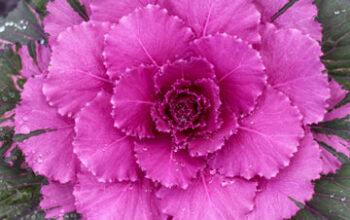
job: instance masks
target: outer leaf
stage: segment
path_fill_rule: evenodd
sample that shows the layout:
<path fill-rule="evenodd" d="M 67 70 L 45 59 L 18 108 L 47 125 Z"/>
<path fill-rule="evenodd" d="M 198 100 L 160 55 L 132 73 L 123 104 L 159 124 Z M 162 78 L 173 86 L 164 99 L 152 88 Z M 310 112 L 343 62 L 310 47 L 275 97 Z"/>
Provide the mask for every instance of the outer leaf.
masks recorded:
<path fill-rule="evenodd" d="M 13 114 L 9 111 L 14 109 L 20 98 L 19 88 L 23 89 L 23 85 L 25 81 L 20 72 L 22 68 L 21 59 L 14 47 L 10 46 L 6 46 L 0 49 L 0 219 L 45 219 L 45 212 L 40 209 L 39 204 L 41 197 L 40 190 L 41 186 L 45 181 L 43 177 L 35 175 L 30 169 L 23 169 L 24 165 L 24 157 L 21 152 L 16 146 L 14 142 L 19 142 L 31 137 L 47 132 L 46 130 L 37 130 L 27 134 L 18 134 L 14 135 L 13 126 Z M 27 2 L 23 0 L 19 4 L 16 10 L 12 12 L 6 19 L 0 17 L 0 41 L 5 40 L 12 42 L 26 43 L 31 57 L 36 61 L 36 53 L 34 40 L 42 39 L 42 35 L 41 24 L 36 15 Z M 48 0 L 35 0 L 33 3 L 35 8 L 42 7 L 43 11 L 45 5 Z M 80 215 L 75 213 L 70 213 L 65 215 L 64 219 L 80 219 Z M 28 28 L 23 28 L 26 24 Z"/>
<path fill-rule="evenodd" d="M 22 169 L 24 160 L 24 158 L 21 152 L 17 147 L 15 149 L 14 138 L 21 138 L 23 139 L 32 134 L 27 135 L 14 135 L 13 127 L 5 126 L 0 128 L 0 142 L 2 142 L 2 146 L 0 148 L 0 219 L 44 219 L 45 213 L 41 211 L 38 205 L 41 198 L 40 189 L 44 181 L 43 177 L 37 176 L 29 169 Z M 5 122 L 8 120 L 12 120 L 13 115 L 0 121 L 0 123 Z M 11 165 L 5 162 L 5 161 L 11 162 Z M 5 158 L 6 155 L 10 157 Z"/>
<path fill-rule="evenodd" d="M 46 11 L 46 7 L 47 3 L 51 0 L 32 0 L 34 7 L 41 17 L 44 17 L 48 12 Z"/>
<path fill-rule="evenodd" d="M 34 131 L 27 135 L 23 134 L 14 134 L 13 128 L 8 126 L 0 127 L 0 140 L 3 144 L 0 148 L 0 219 L 45 219 L 45 212 L 42 211 L 39 206 L 39 202 L 41 198 L 40 190 L 41 186 L 45 181 L 43 177 L 35 175 L 31 170 L 22 168 L 23 166 L 24 158 L 21 151 L 16 147 L 10 152 L 9 152 L 14 146 L 14 140 L 21 141 L 32 136 L 38 135 L 47 131 L 41 130 Z M 80 215 L 73 213 L 68 213 L 63 219 L 80 219 Z M 10 157 L 4 158 L 6 153 Z M 6 161 L 11 162 L 11 165 L 5 162 Z M 12 116 L 7 119 L 11 120 Z"/>
<path fill-rule="evenodd" d="M 350 140 L 350 115 L 347 116 L 347 117 L 339 119 L 337 118 L 331 121 L 328 121 L 322 122 L 317 125 L 313 126 L 313 131 L 318 132 L 316 133 L 331 134 L 341 137 L 345 140 Z"/>
<path fill-rule="evenodd" d="M 341 219 L 350 219 L 350 162 L 348 162 L 340 169 L 336 175 L 332 174 L 324 177 L 320 180 L 316 181 L 314 199 L 306 204 L 304 209 L 297 214 L 293 219 L 297 220 L 320 219 L 330 219 L 334 220 Z"/>
<path fill-rule="evenodd" d="M 17 75 L 21 74 L 19 72 L 22 67 L 21 62 L 20 56 L 10 47 L 6 47 L 5 49 L 0 50 L 0 61 L 1 73 L 7 75 Z"/>
<path fill-rule="evenodd" d="M 42 182 L 43 178 L 35 175 L 31 172 L 25 170 L 12 167 L 4 162 L 5 161 L 0 161 L 0 219 L 13 219 L 18 217 L 22 214 L 29 211 L 37 206 L 36 204 L 40 201 L 40 185 Z"/>
<path fill-rule="evenodd" d="M 12 78 L 11 79 L 11 75 L 18 75 L 21 68 L 21 61 L 19 55 L 14 52 L 10 47 L 5 48 L 7 49 L 0 50 L 0 117 L 6 112 L 13 109 L 19 99 L 20 94 L 17 90 Z"/>
<path fill-rule="evenodd" d="M 350 6 L 350 2 L 346 0 L 314 0 L 319 10 L 318 19 L 322 24 L 323 30 L 322 49 L 325 55 L 321 58 L 331 76 L 346 88 L 350 90 L 350 18 L 349 14 Z M 321 178 L 320 180 L 316 181 L 314 198 L 304 206 L 301 206 L 302 210 L 292 219 L 300 219 L 304 220 L 315 219 L 350 219 L 350 165 L 349 158 L 341 152 L 337 152 L 333 147 L 321 141 L 318 141 L 321 147 L 329 152 L 345 165 L 338 171 L 336 175 L 332 174 Z M 313 132 L 331 136 L 336 136 L 346 141 L 350 141 L 350 114 L 342 118 L 337 118 L 314 125 L 312 127 Z M 337 104 L 334 108 L 330 110 L 330 115 L 331 113 L 345 107 L 350 101 L 350 96 L 348 93 L 344 99 Z M 293 201 L 298 205 L 298 201 Z"/>
<path fill-rule="evenodd" d="M 336 151 L 336 149 L 321 141 L 317 140 L 320 146 L 320 147 L 326 150 L 338 159 L 343 165 L 336 175 L 332 174 L 321 178 L 320 180 L 316 181 L 315 192 L 313 199 L 304 206 L 301 206 L 302 210 L 298 212 L 296 216 L 292 219 L 300 220 L 329 219 L 350 219 L 350 164 L 349 159 L 345 154 Z M 312 126 L 313 132 L 328 135 L 334 135 L 348 141 L 350 140 L 350 114 L 345 117 L 340 119 L 337 118 L 333 120 L 320 123 Z M 348 97 L 345 97 L 335 108 L 335 109 L 347 102 Z M 298 201 L 295 201 L 298 206 Z"/>
<path fill-rule="evenodd" d="M 330 75 L 341 84 L 345 86 L 348 89 L 350 89 L 350 49 L 349 51 L 350 43 L 350 2 L 347 0 L 316 0 L 315 2 L 319 10 L 318 19 L 319 22 L 322 23 L 323 30 L 322 49 L 324 53 L 322 60 L 326 67 Z"/>
<path fill-rule="evenodd" d="M 46 36 L 43 31 L 41 23 L 36 13 L 26 1 L 21 0 L 18 4 L 16 9 L 9 13 L 7 17 L 0 19 L 0 39 L 6 42 L 11 43 L 9 42 L 16 43 L 27 44 L 29 40 L 39 40 L 46 39 Z"/>

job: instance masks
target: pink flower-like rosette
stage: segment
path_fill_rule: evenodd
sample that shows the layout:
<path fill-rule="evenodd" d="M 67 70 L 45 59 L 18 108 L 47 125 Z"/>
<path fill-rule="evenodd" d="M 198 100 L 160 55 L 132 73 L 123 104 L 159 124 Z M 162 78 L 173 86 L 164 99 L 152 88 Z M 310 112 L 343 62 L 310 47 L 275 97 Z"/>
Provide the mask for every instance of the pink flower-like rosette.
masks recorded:
<path fill-rule="evenodd" d="M 310 125 L 344 115 L 350 109 L 347 105 L 337 112 L 326 112 L 344 97 L 345 93 L 335 81 L 328 82 L 327 75 L 320 73 L 324 68 L 320 61 L 321 50 L 317 40 L 321 39 L 320 25 L 313 20 L 317 10 L 310 0 L 300 0 L 284 14 L 271 23 L 271 17 L 289 0 L 98 0 L 82 1 L 91 20 L 85 21 L 63 0 L 49 2 L 47 9 L 51 13 L 44 19 L 45 29 L 49 34 L 49 48 L 39 48 L 46 57 L 39 60 L 40 68 L 35 69 L 28 56 L 23 56 L 24 70 L 28 80 L 22 93 L 22 101 L 16 111 L 16 133 L 26 133 L 39 129 L 49 129 L 46 133 L 29 139 L 19 144 L 33 170 L 47 177 L 50 184 L 42 188 L 43 198 L 41 207 L 48 210 L 47 217 L 60 217 L 65 213 L 76 210 L 86 219 L 153 220 L 173 218 L 181 220 L 282 219 L 292 217 L 299 209 L 293 200 L 303 203 L 311 199 L 313 192 L 312 181 L 320 177 L 321 173 L 334 172 L 340 165 L 333 155 L 321 149 L 310 130 Z M 337 143 L 340 151 L 346 149 L 337 137 L 316 134 L 325 141 Z"/>

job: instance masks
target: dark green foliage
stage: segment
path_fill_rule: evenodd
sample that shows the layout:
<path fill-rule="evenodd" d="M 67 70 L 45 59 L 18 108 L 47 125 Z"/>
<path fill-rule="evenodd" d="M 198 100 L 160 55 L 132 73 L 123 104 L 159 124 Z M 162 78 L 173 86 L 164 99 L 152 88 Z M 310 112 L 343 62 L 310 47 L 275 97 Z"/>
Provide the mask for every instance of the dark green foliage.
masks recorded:
<path fill-rule="evenodd" d="M 314 131 L 318 133 L 329 134 L 338 136 L 346 140 L 350 140 L 350 115 L 349 115 L 344 118 L 339 119 L 337 118 L 331 121 L 325 121 L 313 126 L 312 129 Z"/>
<path fill-rule="evenodd" d="M 316 0 L 315 2 L 319 10 L 318 21 L 322 24 L 323 30 L 322 49 L 324 53 L 322 60 L 326 67 L 330 75 L 341 84 L 345 86 L 348 89 L 350 89 L 350 2 L 347 0 Z"/>
<path fill-rule="evenodd" d="M 20 216 L 24 213 L 29 211 L 37 206 L 41 198 L 40 190 L 43 178 L 32 173 L 27 170 L 19 168 L 17 163 L 16 165 L 17 160 L 23 161 L 23 157 L 19 156 L 14 152 L 14 156 L 11 156 L 13 165 L 12 166 L 5 162 L 0 159 L 0 219 L 14 219 Z"/>
<path fill-rule="evenodd" d="M 15 108 L 16 104 L 19 100 L 20 95 L 18 89 L 17 91 L 15 83 L 12 78 L 20 75 L 20 71 L 22 67 L 20 57 L 11 47 L 7 46 L 6 48 L 0 51 L 0 116 L 4 115 L 4 113 L 11 110 Z"/>
<path fill-rule="evenodd" d="M 48 12 L 46 11 L 46 7 L 47 3 L 51 0 L 32 0 L 33 4 L 33 5 L 35 9 L 38 13 L 41 16 L 39 17 L 44 17 Z"/>

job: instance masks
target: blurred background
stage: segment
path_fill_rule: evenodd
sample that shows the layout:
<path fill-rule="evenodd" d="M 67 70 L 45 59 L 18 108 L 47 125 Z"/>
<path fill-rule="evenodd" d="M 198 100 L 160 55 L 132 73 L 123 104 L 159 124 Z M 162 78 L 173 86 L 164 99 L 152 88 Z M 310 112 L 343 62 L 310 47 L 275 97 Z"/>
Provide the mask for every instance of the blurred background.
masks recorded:
<path fill-rule="evenodd" d="M 0 15 L 1 17 L 5 17 L 8 13 L 9 12 L 15 8 L 19 0 L 0 0 Z"/>

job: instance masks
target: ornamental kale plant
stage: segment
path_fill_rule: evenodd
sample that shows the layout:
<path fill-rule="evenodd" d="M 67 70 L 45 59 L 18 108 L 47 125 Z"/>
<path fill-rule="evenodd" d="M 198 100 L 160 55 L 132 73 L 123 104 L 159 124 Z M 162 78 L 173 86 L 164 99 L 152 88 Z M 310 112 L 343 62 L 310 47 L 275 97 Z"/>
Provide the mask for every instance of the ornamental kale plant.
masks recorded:
<path fill-rule="evenodd" d="M 49 184 L 42 187 L 43 199 L 39 205 L 46 210 L 46 217 L 60 217 L 76 209 L 86 219 L 150 220 L 167 219 L 182 220 L 281 219 L 290 218 L 314 195 L 313 181 L 319 179 L 322 174 L 335 173 L 341 166 L 337 153 L 332 153 L 329 147 L 345 156 L 350 156 L 348 139 L 322 132 L 331 120 L 340 120 L 350 113 L 350 104 L 336 106 L 346 97 L 346 93 L 336 81 L 330 80 L 321 61 L 321 25 L 314 20 L 317 11 L 311 0 L 299 0 L 281 16 L 278 12 L 288 1 L 268 0 L 84 0 L 81 5 L 73 1 L 56 0 L 47 4 L 48 13 L 43 24 L 48 37 L 47 44 L 36 44 L 34 51 L 26 45 L 19 50 L 22 60 L 22 75 L 28 78 L 21 95 L 22 100 L 15 110 L 15 130 L 17 134 L 29 134 L 42 129 L 45 133 L 26 139 L 18 144 L 32 170 L 47 178 Z M 37 58 L 33 62 L 33 52 Z"/>

